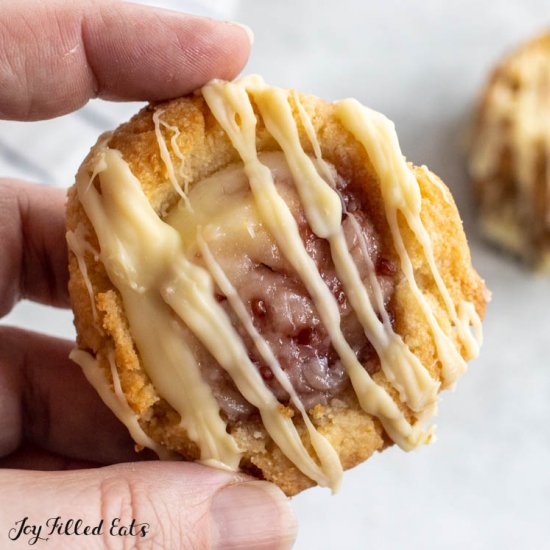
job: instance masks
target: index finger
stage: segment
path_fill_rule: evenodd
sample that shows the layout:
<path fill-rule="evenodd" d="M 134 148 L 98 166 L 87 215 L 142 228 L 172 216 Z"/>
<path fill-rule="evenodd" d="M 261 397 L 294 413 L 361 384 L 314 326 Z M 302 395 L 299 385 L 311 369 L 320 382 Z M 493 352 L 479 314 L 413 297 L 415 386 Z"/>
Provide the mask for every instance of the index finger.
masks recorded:
<path fill-rule="evenodd" d="M 246 29 L 236 24 L 185 15 L 176 12 L 113 0 L 55 0 L 44 2 L 21 0 L 14 2 L 0 0 L 0 119 L 34 120 L 54 117 L 77 109 L 94 97 L 116 100 L 161 100 L 183 95 L 192 91 L 213 78 L 234 78 L 244 65 L 249 55 L 250 39 Z"/>

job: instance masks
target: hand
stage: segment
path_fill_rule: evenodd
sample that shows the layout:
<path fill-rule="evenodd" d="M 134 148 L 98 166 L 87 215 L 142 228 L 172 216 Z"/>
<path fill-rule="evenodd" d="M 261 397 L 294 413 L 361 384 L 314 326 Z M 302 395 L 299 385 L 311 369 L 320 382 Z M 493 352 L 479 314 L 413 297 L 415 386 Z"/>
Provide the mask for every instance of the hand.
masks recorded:
<path fill-rule="evenodd" d="M 275 485 L 189 463 L 148 461 L 133 451 L 133 444 L 126 432 L 84 379 L 80 369 L 66 358 L 73 343 L 10 327 L 0 326 L 0 468 L 0 534 L 2 548 L 25 547 L 34 537 L 49 538 L 53 548 L 202 548 L 214 546 L 258 549 L 292 544 L 295 534 L 295 524 L 286 498 Z M 233 78 L 246 62 L 250 45 L 246 32 L 238 26 L 115 1 L 0 1 L 0 117 L 23 120 L 53 117 L 81 107 L 93 96 L 117 100 L 160 99 L 184 95 L 214 77 Z M 0 179 L 0 317 L 6 314 L 20 298 L 25 298 L 60 307 L 68 307 L 64 209 L 65 192 L 57 189 Z M 96 528 L 103 519 L 102 535 L 70 536 L 55 533 L 56 526 L 71 519 Z M 132 519 L 149 527 L 133 525 L 133 535 L 122 536 L 121 526 L 130 529 Z"/>

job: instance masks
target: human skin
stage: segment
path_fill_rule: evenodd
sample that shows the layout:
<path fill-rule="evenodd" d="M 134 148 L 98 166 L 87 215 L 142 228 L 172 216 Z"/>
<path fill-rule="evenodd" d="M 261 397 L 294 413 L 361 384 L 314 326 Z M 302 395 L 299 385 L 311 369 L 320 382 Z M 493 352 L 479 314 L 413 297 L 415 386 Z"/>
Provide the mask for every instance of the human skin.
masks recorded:
<path fill-rule="evenodd" d="M 48 518 L 79 519 L 91 526 L 104 519 L 103 535 L 80 536 L 51 535 L 55 548 L 209 548 L 270 548 L 291 546 L 296 534 L 296 524 L 286 498 L 276 486 L 240 475 L 182 462 L 158 462 L 145 452 L 136 456 L 130 436 L 87 383 L 78 366 L 68 360 L 71 342 L 0 324 L 0 540 L 10 537 L 13 547 L 27 546 L 31 534 L 23 534 L 20 521 L 43 527 L 40 537 L 46 537 Z M 185 95 L 213 78 L 232 78 L 244 67 L 251 43 L 246 30 L 240 26 L 117 1 L 0 0 L 0 119 L 31 120 L 50 118 L 78 109 L 94 96 L 112 100 L 160 100 Z M 59 189 L 0 178 L 0 317 L 5 316 L 21 298 L 60 307 L 68 307 L 64 210 L 65 192 Z M 115 536 L 108 532 L 114 518 L 127 525 L 133 520 L 150 524 L 146 536 Z"/>

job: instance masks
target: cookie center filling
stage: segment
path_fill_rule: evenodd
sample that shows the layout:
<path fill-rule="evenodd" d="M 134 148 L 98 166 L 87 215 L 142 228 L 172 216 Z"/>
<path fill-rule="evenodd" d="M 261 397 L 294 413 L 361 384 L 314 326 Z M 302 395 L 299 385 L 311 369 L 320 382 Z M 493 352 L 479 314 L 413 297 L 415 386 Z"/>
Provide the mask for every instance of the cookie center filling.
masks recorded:
<path fill-rule="evenodd" d="M 268 345 L 307 411 L 319 404 L 325 405 L 349 385 L 349 377 L 334 347 L 310 295 L 292 265 L 286 260 L 273 236 L 267 230 L 255 205 L 243 164 L 229 166 L 194 186 L 188 196 L 190 210 L 178 203 L 165 219 L 181 236 L 188 259 L 208 269 L 196 240 L 199 235 L 239 296 L 255 328 Z M 338 304 L 343 334 L 361 364 L 373 375 L 379 368 L 378 358 L 348 300 L 336 272 L 327 241 L 314 235 L 308 224 L 283 152 L 271 152 L 259 155 L 260 161 L 270 169 L 277 191 L 287 204 L 297 224 L 304 246 Z M 397 269 L 394 263 L 382 255 L 380 240 L 372 224 L 359 212 L 351 213 L 344 211 L 342 224 L 346 242 L 362 280 L 372 297 L 373 293 L 369 280 L 369 267 L 374 266 L 384 306 L 388 305 L 393 291 Z M 234 420 L 254 410 L 236 389 L 230 377 L 196 339 L 191 342 L 203 373 L 224 412 Z M 273 371 L 255 345 L 254 339 L 232 307 L 222 289 L 216 287 L 216 297 L 244 342 L 251 361 L 267 385 L 281 403 L 289 404 L 290 396 L 274 375 Z M 359 199 L 345 189 L 345 183 L 336 179 L 343 204 L 354 205 Z"/>

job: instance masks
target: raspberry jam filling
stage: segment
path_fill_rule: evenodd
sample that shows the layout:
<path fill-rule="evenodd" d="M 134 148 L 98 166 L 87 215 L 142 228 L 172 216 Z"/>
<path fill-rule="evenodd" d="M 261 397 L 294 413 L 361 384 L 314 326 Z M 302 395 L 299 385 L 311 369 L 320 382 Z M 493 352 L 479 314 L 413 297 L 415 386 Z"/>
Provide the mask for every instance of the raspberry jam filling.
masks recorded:
<path fill-rule="evenodd" d="M 267 343 L 306 409 L 328 403 L 349 386 L 349 378 L 333 346 L 312 299 L 300 278 L 282 255 L 274 239 L 267 234 L 249 201 L 246 178 L 241 170 L 229 167 L 214 176 L 215 181 L 204 180 L 191 192 L 190 199 L 204 195 L 204 185 L 223 187 L 217 213 L 223 210 L 225 216 L 210 233 L 209 247 L 241 299 L 257 331 Z M 380 369 L 377 355 L 349 303 L 335 270 L 328 242 L 314 235 L 308 225 L 290 174 L 279 154 L 271 153 L 263 160 L 270 166 L 277 188 L 296 220 L 305 248 L 338 304 L 343 335 L 366 370 L 372 375 Z M 385 308 L 389 303 L 394 289 L 396 265 L 381 253 L 381 243 L 373 225 L 362 211 L 362 197 L 340 178 L 338 186 L 344 208 L 342 225 L 347 245 L 360 276 L 374 301 L 373 292 L 369 282 L 370 269 L 375 271 Z M 254 410 L 239 393 L 230 377 L 206 350 L 195 341 L 196 352 L 201 368 L 223 411 L 232 419 L 245 417 Z M 244 342 L 250 358 L 266 384 L 282 404 L 289 404 L 289 397 L 259 353 L 252 337 L 238 318 L 226 297 L 217 288 L 216 297 Z M 180 227 L 180 232 L 190 233 L 192 227 Z M 201 264 L 201 255 L 195 251 L 194 258 Z"/>
<path fill-rule="evenodd" d="M 272 270 L 267 265 L 259 265 L 252 268 L 245 282 L 237 291 L 245 303 L 256 327 L 268 343 L 306 408 L 310 409 L 319 404 L 325 405 L 349 384 L 349 378 L 333 347 L 314 305 L 302 283 L 286 273 Z M 337 301 L 340 313 L 343 333 L 360 361 L 371 375 L 379 369 L 377 356 L 350 306 L 334 269 L 327 242 L 312 236 L 306 242 L 306 248 L 314 260 L 320 273 Z M 364 219 L 359 222 L 362 232 L 359 238 L 351 228 L 347 218 L 343 223 L 349 246 L 363 279 L 367 277 L 367 266 L 358 243 L 361 237 L 369 243 L 368 250 L 378 272 L 378 279 L 383 290 L 384 301 L 387 306 L 393 290 L 392 274 L 396 270 L 389 260 L 379 255 L 377 242 L 373 230 Z M 272 371 L 261 359 L 251 340 L 241 326 L 234 320 L 254 362 L 266 383 L 282 403 L 287 403 L 289 396 L 274 377 Z"/>

